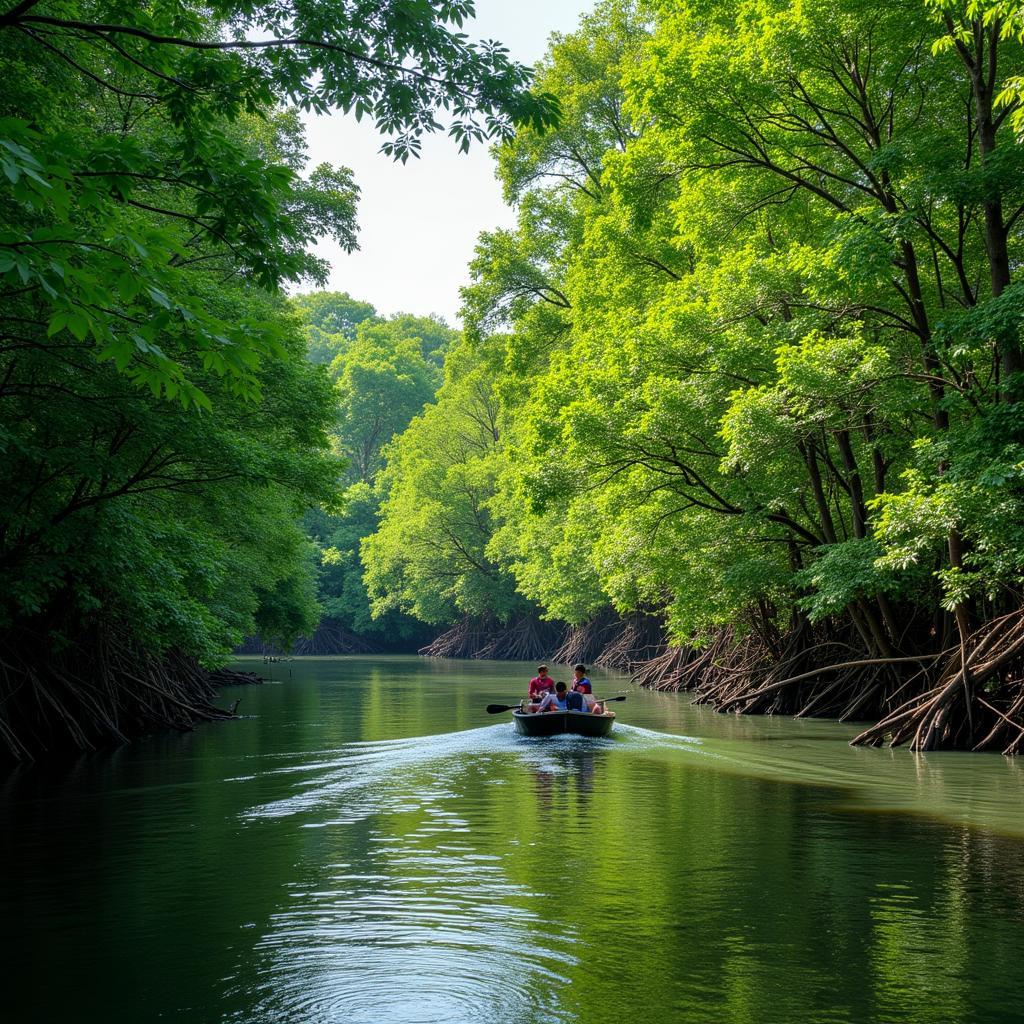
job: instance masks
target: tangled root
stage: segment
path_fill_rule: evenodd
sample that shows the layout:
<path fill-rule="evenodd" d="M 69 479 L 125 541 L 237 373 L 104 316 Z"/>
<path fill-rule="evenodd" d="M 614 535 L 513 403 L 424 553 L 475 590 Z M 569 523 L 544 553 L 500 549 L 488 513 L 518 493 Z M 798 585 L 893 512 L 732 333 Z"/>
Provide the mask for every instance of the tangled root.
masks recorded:
<path fill-rule="evenodd" d="M 0 647 L 0 756 L 25 761 L 65 749 L 84 751 L 118 744 L 140 734 L 162 728 L 189 730 L 200 722 L 234 717 L 212 703 L 217 679 L 192 659 L 173 651 L 161 660 L 145 653 L 120 636 L 101 631 L 56 649 L 50 637 L 8 637 Z"/>

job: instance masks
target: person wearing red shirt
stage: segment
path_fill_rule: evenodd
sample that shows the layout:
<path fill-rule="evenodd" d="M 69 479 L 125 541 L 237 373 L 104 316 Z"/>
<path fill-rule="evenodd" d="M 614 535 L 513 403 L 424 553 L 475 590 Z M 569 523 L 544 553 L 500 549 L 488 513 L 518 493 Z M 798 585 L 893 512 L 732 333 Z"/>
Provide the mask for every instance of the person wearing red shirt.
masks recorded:
<path fill-rule="evenodd" d="M 554 681 L 548 674 L 548 666 L 542 664 L 537 668 L 538 675 L 529 681 L 528 695 L 531 702 L 540 700 L 544 695 L 553 690 L 554 686 Z"/>

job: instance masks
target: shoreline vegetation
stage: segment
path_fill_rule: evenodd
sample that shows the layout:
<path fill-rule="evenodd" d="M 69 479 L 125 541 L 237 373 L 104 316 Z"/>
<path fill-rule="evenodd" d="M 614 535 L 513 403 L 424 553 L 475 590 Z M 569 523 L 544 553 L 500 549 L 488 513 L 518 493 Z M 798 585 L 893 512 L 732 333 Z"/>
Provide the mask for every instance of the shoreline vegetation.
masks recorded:
<path fill-rule="evenodd" d="M 1024 5 L 1004 0 L 771 0 L 712 0 L 699 4 L 601 0 L 573 34 L 557 35 L 534 73 L 459 32 L 472 4 L 373 5 L 347 0 L 302 6 L 153 5 L 145 10 L 28 0 L 1 11 L 0 232 L 0 754 L 22 758 L 119 739 L 161 722 L 184 728 L 210 714 L 208 675 L 237 649 L 318 653 L 417 650 L 432 656 L 584 661 L 629 672 L 641 686 L 685 692 L 723 712 L 828 716 L 866 724 L 854 743 L 1018 753 L 1024 730 L 1024 287 Z M 460 147 L 493 140 L 497 175 L 518 222 L 481 235 L 462 296 L 462 330 L 431 317 L 387 316 L 343 292 L 286 293 L 326 283 L 327 266 L 309 250 L 324 235 L 355 248 L 358 185 L 345 167 L 308 167 L 300 110 L 370 115 L 395 158 L 416 156 L 423 133 L 446 129 Z"/>
<path fill-rule="evenodd" d="M 906 0 L 881 8 L 864 0 L 804 4 L 718 1 L 696 5 L 608 1 L 553 43 L 536 81 L 560 102 L 561 122 L 543 133 L 527 129 L 497 152 L 498 177 L 519 215 L 516 227 L 482 235 L 463 296 L 464 334 L 446 354 L 444 382 L 434 401 L 385 449 L 378 528 L 360 544 L 366 589 L 374 614 L 396 610 L 446 629 L 424 653 L 556 658 L 561 622 L 574 657 L 624 668 L 642 685 L 687 692 L 722 711 L 827 716 L 866 723 L 855 744 L 1017 752 L 1024 734 L 1024 363 L 1021 349 L 1024 128 L 1024 10 L 1017 4 Z M 655 622 L 651 636 L 630 651 L 636 618 Z"/>
<path fill-rule="evenodd" d="M 357 453 L 332 449 L 340 383 L 313 357 L 313 341 L 287 291 L 325 284 L 329 267 L 312 249 L 325 236 L 349 251 L 357 246 L 358 185 L 346 167 L 309 166 L 301 113 L 353 112 L 376 123 L 385 152 L 403 161 L 418 153 L 423 135 L 440 130 L 461 147 L 509 138 L 518 126 L 542 128 L 554 119 L 553 100 L 530 89 L 532 75 L 497 45 L 471 42 L 460 30 L 471 3 L 366 4 L 365 0 L 315 0 L 304 4 L 163 2 L 133 8 L 112 0 L 10 0 L 0 10 L 0 405 L 0 758 L 29 759 L 116 742 L 159 725 L 182 727 L 225 714 L 212 706 L 208 671 L 224 664 L 244 637 L 256 634 L 285 646 L 317 626 L 319 560 L 302 521 L 310 508 L 328 512 L 340 505 L 340 477 L 358 464 Z"/>

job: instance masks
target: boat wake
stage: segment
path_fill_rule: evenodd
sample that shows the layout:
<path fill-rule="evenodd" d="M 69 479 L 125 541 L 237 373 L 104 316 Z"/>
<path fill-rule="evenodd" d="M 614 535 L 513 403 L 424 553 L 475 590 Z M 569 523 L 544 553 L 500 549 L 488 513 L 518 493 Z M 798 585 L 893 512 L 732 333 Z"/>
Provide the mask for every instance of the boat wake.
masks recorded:
<path fill-rule="evenodd" d="M 566 734 L 537 739 L 517 736 L 506 722 L 480 728 L 430 736 L 345 744 L 327 756 L 270 769 L 269 774 L 295 777 L 294 794 L 256 806 L 243 813 L 244 819 L 273 818 L 299 814 L 326 807 L 335 807 L 340 816 L 307 823 L 307 828 L 348 823 L 389 807 L 395 798 L 407 803 L 418 779 L 445 778 L 447 786 L 454 786 L 458 779 L 471 772 L 484 773 L 509 759 L 532 771 L 559 775 L 574 774 L 583 762 L 595 757 L 629 753 L 634 755 L 664 749 L 684 750 L 714 757 L 698 738 L 668 734 L 617 723 L 613 737 L 598 739 Z M 499 775 L 488 784 L 504 784 Z"/>
<path fill-rule="evenodd" d="M 243 812 L 244 826 L 271 837 L 281 832 L 308 837 L 295 878 L 256 944 L 257 976 L 240 983 L 239 993 L 256 994 L 238 1024 L 345 1020 L 347 1024 L 462 1022 L 466 1024 L 520 1024 L 524 1021 L 569 1024 L 562 996 L 574 967 L 590 953 L 575 921 L 551 916 L 540 880 L 561 869 L 551 860 L 553 834 L 569 842 L 605 817 L 601 801 L 616 788 L 610 776 L 647 770 L 643 762 L 668 749 L 701 752 L 700 740 L 617 724 L 612 738 L 593 739 L 567 734 L 540 740 L 518 737 L 507 723 L 433 736 L 348 744 L 312 759 L 296 753 L 246 784 L 282 794 Z"/>
<path fill-rule="evenodd" d="M 409 739 L 347 744 L 324 757 L 271 768 L 266 785 L 285 783 L 290 794 L 253 807 L 242 815 L 250 829 L 292 817 L 297 829 L 310 829 L 309 856 L 257 943 L 258 975 L 239 986 L 239 995 L 255 990 L 256 998 L 237 1022 L 248 1024 L 345 1020 L 347 1024 L 471 1022 L 477 1024 L 521 1024 L 522 1020 L 563 1022 L 559 996 L 581 954 L 574 924 L 552 924 L 529 878 L 518 878 L 508 870 L 507 855 L 535 844 L 502 825 L 504 804 L 515 797 L 525 781 L 567 779 L 583 759 L 604 757 L 617 744 L 560 737 L 546 745 L 515 739 L 507 723 L 462 732 Z"/>

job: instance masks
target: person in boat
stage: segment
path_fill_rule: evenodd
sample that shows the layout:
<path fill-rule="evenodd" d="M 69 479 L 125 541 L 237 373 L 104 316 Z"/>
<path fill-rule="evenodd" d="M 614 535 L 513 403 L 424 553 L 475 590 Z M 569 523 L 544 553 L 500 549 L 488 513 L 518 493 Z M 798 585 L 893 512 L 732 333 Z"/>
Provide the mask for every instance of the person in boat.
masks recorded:
<path fill-rule="evenodd" d="M 560 681 L 555 684 L 555 689 L 553 693 L 549 692 L 543 699 L 538 708 L 538 712 L 555 711 L 563 711 L 567 710 L 567 705 L 566 700 L 568 691 L 565 683 Z"/>
<path fill-rule="evenodd" d="M 574 689 L 566 693 L 566 709 L 571 711 L 590 712 L 592 707 L 588 700 L 588 695 L 580 691 Z M 594 700 L 591 696 L 589 699 Z"/>
<path fill-rule="evenodd" d="M 592 683 L 586 675 L 586 666 L 581 663 L 574 666 L 574 681 L 572 686 L 572 690 L 588 694 L 592 694 Z"/>
<path fill-rule="evenodd" d="M 574 666 L 574 681 L 572 687 L 572 692 L 582 693 L 588 710 L 595 710 L 595 701 L 592 691 L 592 684 L 586 674 L 586 666 L 581 663 Z"/>
<path fill-rule="evenodd" d="M 528 699 L 532 703 L 541 701 L 543 697 L 554 689 L 555 682 L 548 674 L 548 666 L 543 664 L 538 666 L 537 672 L 537 676 L 530 680 L 528 690 Z"/>

